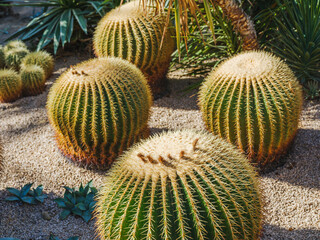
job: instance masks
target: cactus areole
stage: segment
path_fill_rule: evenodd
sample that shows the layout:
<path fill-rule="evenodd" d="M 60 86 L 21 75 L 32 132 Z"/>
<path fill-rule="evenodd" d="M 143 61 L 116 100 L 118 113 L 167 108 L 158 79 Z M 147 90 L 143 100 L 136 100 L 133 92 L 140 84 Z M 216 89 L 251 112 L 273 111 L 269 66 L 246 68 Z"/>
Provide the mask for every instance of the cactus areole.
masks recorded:
<path fill-rule="evenodd" d="M 169 25 L 164 35 L 163 34 L 166 23 L 166 17 L 164 13 L 156 14 L 153 7 L 143 7 L 139 5 L 139 1 L 133 1 L 111 11 L 104 16 L 98 24 L 95 32 L 93 42 L 95 54 L 99 57 L 108 56 L 113 56 L 125 59 L 135 64 L 146 76 L 149 84 L 154 95 L 162 94 L 166 87 L 166 82 L 165 78 L 171 61 L 171 55 L 175 48 L 175 41 L 172 35 L 172 30 Z"/>
<path fill-rule="evenodd" d="M 49 120 L 55 131 L 58 144 L 63 154 L 82 164 L 97 168 L 108 168 L 116 157 L 119 154 L 139 139 L 148 135 L 147 124 L 151 102 L 151 94 L 145 78 L 139 69 L 127 61 L 115 58 L 103 58 L 99 59 L 93 59 L 79 64 L 71 68 L 61 75 L 51 88 L 48 98 L 47 107 Z"/>
<path fill-rule="evenodd" d="M 248 161 L 234 146 L 209 133 L 184 130 L 182 131 L 170 132 L 155 136 L 139 143 L 119 158 L 106 177 L 105 184 L 99 194 L 96 212 L 98 236 L 102 239 L 163 239 L 180 240 L 191 239 L 217 240 L 228 239 L 258 239 L 261 226 L 261 207 L 260 196 L 255 171 Z"/>
<path fill-rule="evenodd" d="M 261 51 L 251 51 L 242 53 L 231 58 L 222 63 L 209 75 L 201 88 L 199 98 L 200 107 L 203 114 L 203 118 L 209 130 L 236 145 L 263 170 L 277 163 L 276 160 L 285 153 L 288 147 L 296 135 L 302 104 L 302 89 L 293 73 L 290 69 L 280 58 L 276 57 L 270 53 Z"/>

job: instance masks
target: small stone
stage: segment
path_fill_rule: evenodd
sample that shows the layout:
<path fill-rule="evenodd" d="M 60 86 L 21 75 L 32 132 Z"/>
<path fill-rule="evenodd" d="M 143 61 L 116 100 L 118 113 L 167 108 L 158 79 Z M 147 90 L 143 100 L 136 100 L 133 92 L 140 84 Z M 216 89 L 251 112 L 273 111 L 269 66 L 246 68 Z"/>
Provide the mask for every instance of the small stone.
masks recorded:
<path fill-rule="evenodd" d="M 51 220 L 52 217 L 50 215 L 47 211 L 43 211 L 42 210 L 41 215 L 44 220 L 49 220 L 47 221 Z"/>

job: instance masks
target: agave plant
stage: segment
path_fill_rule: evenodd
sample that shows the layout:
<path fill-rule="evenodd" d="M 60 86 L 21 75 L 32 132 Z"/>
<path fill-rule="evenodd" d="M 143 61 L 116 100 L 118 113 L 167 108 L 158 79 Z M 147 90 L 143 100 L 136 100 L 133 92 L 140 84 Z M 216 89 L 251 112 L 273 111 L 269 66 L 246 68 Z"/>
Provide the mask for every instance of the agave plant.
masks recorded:
<path fill-rule="evenodd" d="M 37 50 L 41 49 L 53 42 L 54 48 L 54 52 L 56 53 L 60 44 L 63 46 L 68 43 L 73 39 L 80 39 L 83 34 L 88 34 L 100 18 L 102 16 L 109 10 L 120 4 L 119 0 L 92 1 L 80 0 L 50 0 L 46 1 L 42 0 L 30 1 L 21 1 L 17 0 L 15 1 L 11 1 L 13 6 L 23 6 L 42 7 L 46 10 L 39 16 L 30 21 L 27 26 L 23 27 L 7 39 L 8 40 L 18 37 L 24 41 L 39 37 L 39 42 L 37 46 Z"/>
<path fill-rule="evenodd" d="M 277 27 L 275 40 L 272 45 L 273 48 L 277 54 L 279 56 L 286 60 L 286 61 L 295 73 L 300 82 L 305 85 L 310 81 L 320 81 L 320 75 L 319 71 L 320 61 L 320 0 L 298 0 L 292 1 L 286 0 L 282 0 L 277 2 L 279 3 L 281 10 L 275 19 Z"/>

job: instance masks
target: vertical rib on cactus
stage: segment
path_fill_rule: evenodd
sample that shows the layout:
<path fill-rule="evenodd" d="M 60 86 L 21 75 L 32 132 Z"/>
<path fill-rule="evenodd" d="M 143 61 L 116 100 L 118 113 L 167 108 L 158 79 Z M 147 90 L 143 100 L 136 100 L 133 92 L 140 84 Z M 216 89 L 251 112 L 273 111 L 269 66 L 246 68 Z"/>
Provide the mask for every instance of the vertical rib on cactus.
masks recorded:
<path fill-rule="evenodd" d="M 54 68 L 54 60 L 52 56 L 48 53 L 44 51 L 39 51 L 37 52 L 33 52 L 27 55 L 26 56 L 22 61 L 21 65 L 23 66 L 21 67 L 25 67 L 28 65 L 37 65 L 41 67 L 42 67 L 45 72 L 45 79 L 46 79 L 51 76 L 52 73 Z"/>
<path fill-rule="evenodd" d="M 132 144 L 142 138 L 148 135 L 147 124 L 152 97 L 146 80 L 141 71 L 132 64 L 124 60 L 115 58 L 103 58 L 99 59 L 92 59 L 72 67 L 59 77 L 51 89 L 48 98 L 47 107 L 49 120 L 55 131 L 59 147 L 65 155 L 78 162 L 98 168 L 105 168 L 109 167 L 115 158 Z"/>
<path fill-rule="evenodd" d="M 8 69 L 2 69 L 4 70 L 0 70 L 0 102 L 11 102 L 16 100 L 20 97 L 22 90 L 22 83 L 19 75 L 14 70 Z"/>
<path fill-rule="evenodd" d="M 35 65 L 28 65 L 25 67 L 23 67 L 20 73 L 23 89 L 23 95 L 26 96 L 32 96 L 40 94 L 45 90 L 45 82 L 46 82 L 44 70 L 39 66 Z"/>
<path fill-rule="evenodd" d="M 230 144 L 219 138 L 207 133 L 184 130 L 161 134 L 140 142 L 120 157 L 106 177 L 104 186 L 100 192 L 96 210 L 97 228 L 100 239 L 159 239 L 168 240 L 201 239 L 206 240 L 239 239 L 254 240 L 258 238 L 261 227 L 261 201 L 255 171 L 244 156 Z"/>
<path fill-rule="evenodd" d="M 199 96 L 199 102 L 201 110 L 203 114 L 203 118 L 209 130 L 236 145 L 263 169 L 265 165 L 274 161 L 284 154 L 296 134 L 302 103 L 302 89 L 293 73 L 285 63 L 280 58 L 276 57 L 269 53 L 261 51 L 252 51 L 243 53 L 233 57 L 220 64 L 208 77 L 201 88 Z"/>
<path fill-rule="evenodd" d="M 95 54 L 99 57 L 108 56 L 113 56 L 125 59 L 135 64 L 146 76 L 154 94 L 160 94 L 165 88 L 165 77 L 167 73 L 171 59 L 171 55 L 175 47 L 175 43 L 171 33 L 171 29 L 168 29 L 165 34 L 162 48 L 160 48 L 163 32 L 166 22 L 166 17 L 162 14 L 156 15 L 152 7 L 148 7 L 144 9 L 140 7 L 138 1 L 133 1 L 109 12 L 103 17 L 96 28 L 93 41 Z"/>

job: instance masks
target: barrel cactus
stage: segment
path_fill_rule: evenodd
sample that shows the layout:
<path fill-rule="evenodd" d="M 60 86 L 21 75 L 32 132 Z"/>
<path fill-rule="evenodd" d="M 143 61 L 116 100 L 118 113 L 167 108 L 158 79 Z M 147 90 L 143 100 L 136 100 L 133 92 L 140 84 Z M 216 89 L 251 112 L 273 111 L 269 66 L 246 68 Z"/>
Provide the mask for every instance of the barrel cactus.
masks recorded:
<path fill-rule="evenodd" d="M 6 52 L 10 50 L 18 48 L 22 48 L 27 49 L 27 47 L 25 43 L 23 41 L 19 40 L 14 40 L 9 42 L 5 45 L 4 50 L 4 52 Z"/>
<path fill-rule="evenodd" d="M 112 10 L 103 17 L 95 30 L 93 42 L 95 54 L 99 57 L 108 56 L 113 56 L 125 59 L 133 63 L 140 68 L 147 78 L 154 95 L 160 94 L 166 87 L 165 77 L 167 73 L 171 59 L 171 55 L 175 48 L 175 42 L 172 36 L 172 30 L 169 26 L 164 37 L 162 47 L 161 44 L 164 29 L 166 25 L 166 18 L 164 13 L 160 14 L 155 13 L 154 7 L 146 7 L 145 9 L 139 5 L 139 1 L 133 1 L 123 5 L 119 8 Z"/>
<path fill-rule="evenodd" d="M 5 63 L 8 68 L 10 68 L 14 69 L 18 71 L 20 70 L 20 65 L 23 58 L 29 53 L 28 49 L 19 47 L 21 48 L 16 48 L 5 51 Z"/>
<path fill-rule="evenodd" d="M 262 51 L 251 51 L 234 56 L 219 65 L 208 77 L 201 88 L 199 96 L 200 107 L 203 114 L 203 118 L 209 130 L 236 145 L 245 153 L 263 170 L 278 163 L 275 160 L 285 153 L 288 147 L 296 135 L 302 104 L 302 89 L 293 73 L 289 68 L 280 58 L 276 57 L 270 53 Z"/>
<path fill-rule="evenodd" d="M 28 65 L 25 67 L 21 69 L 20 75 L 22 83 L 23 89 L 23 95 L 26 96 L 30 96 L 37 95 L 41 93 L 45 90 L 45 82 L 46 82 L 44 70 L 40 67 L 36 65 Z"/>
<path fill-rule="evenodd" d="M 52 73 L 54 68 L 54 60 L 52 56 L 47 52 L 43 51 L 39 51 L 37 52 L 33 52 L 28 54 L 22 61 L 22 67 L 24 67 L 27 65 L 37 65 L 43 68 L 45 72 L 45 77 L 46 79 L 51 76 Z"/>
<path fill-rule="evenodd" d="M 109 57 L 111 58 L 92 59 L 72 67 L 59 77 L 59 78 L 53 85 L 49 93 L 47 107 L 49 120 L 55 131 L 59 147 L 65 156 L 67 156 L 79 163 L 97 168 L 108 168 L 113 161 L 118 155 L 132 144 L 141 138 L 145 137 L 149 134 L 147 124 L 152 98 L 150 90 L 146 80 L 144 76 L 140 70 L 132 64 L 125 60 Z"/>
<path fill-rule="evenodd" d="M 4 68 L 5 66 L 5 57 L 3 48 L 0 44 L 0 69 Z"/>
<path fill-rule="evenodd" d="M 0 102 L 11 102 L 19 98 L 21 94 L 22 90 L 22 83 L 20 77 L 18 73 L 11 69 L 2 69 L 4 70 L 0 70 Z"/>
<path fill-rule="evenodd" d="M 261 226 L 261 199 L 255 171 L 246 158 L 235 147 L 210 133 L 183 130 L 157 135 L 141 142 L 136 145 L 119 158 L 105 179 L 105 184 L 99 194 L 96 211 L 98 233 L 101 239 L 182 239 L 224 240 L 229 239 L 258 239 Z"/>

